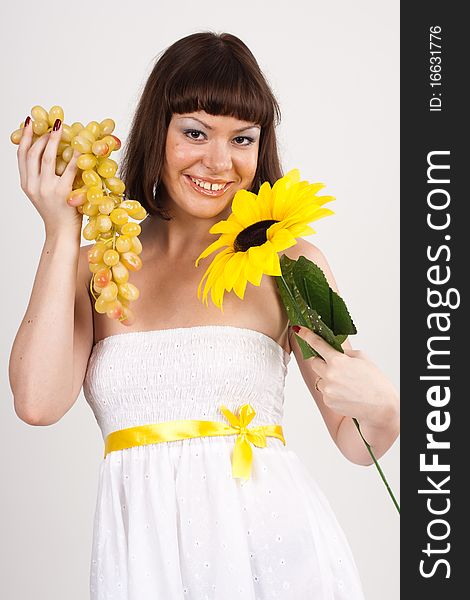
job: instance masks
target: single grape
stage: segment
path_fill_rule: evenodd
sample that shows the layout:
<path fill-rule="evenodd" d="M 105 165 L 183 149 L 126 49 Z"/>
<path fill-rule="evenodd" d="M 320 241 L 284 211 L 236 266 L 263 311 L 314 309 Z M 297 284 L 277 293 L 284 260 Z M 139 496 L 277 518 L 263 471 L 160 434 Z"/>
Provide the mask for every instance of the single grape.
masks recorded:
<path fill-rule="evenodd" d="M 74 136 L 71 141 L 71 144 L 73 148 L 81 153 L 91 153 L 92 142 L 85 137 L 80 134 Z"/>
<path fill-rule="evenodd" d="M 33 120 L 32 126 L 33 130 L 33 131 L 36 135 L 40 136 L 47 132 L 49 127 L 49 125 L 48 121 L 44 120 Z"/>
<path fill-rule="evenodd" d="M 109 283 L 104 287 L 103 287 L 100 295 L 107 301 L 109 302 L 115 300 L 117 297 L 118 291 L 118 287 L 114 281 L 109 281 Z"/>
<path fill-rule="evenodd" d="M 107 249 L 107 245 L 101 242 L 97 242 L 93 247 L 88 250 L 87 253 L 89 263 L 98 263 L 102 261 L 104 253 Z"/>
<path fill-rule="evenodd" d="M 109 155 L 110 151 L 110 148 L 108 144 L 102 140 L 98 140 L 93 143 L 92 148 L 92 153 L 97 156 L 101 156 L 100 157 Z"/>
<path fill-rule="evenodd" d="M 36 121 L 42 120 L 48 123 L 49 117 L 48 112 L 41 106 L 39 105 L 35 105 L 31 110 L 31 114 L 33 119 Z"/>
<path fill-rule="evenodd" d="M 90 217 L 93 217 L 98 215 L 100 211 L 99 210 L 99 205 L 91 204 L 88 200 L 82 205 L 83 213 L 84 214 Z"/>
<path fill-rule="evenodd" d="M 70 161 L 73 157 L 74 152 L 73 148 L 69 145 L 67 145 L 66 149 L 65 147 L 61 154 L 63 160 L 67 163 L 71 162 Z"/>
<path fill-rule="evenodd" d="M 102 136 L 100 124 L 96 121 L 92 121 L 87 124 L 85 129 L 89 130 L 91 132 L 95 139 L 99 139 Z"/>
<path fill-rule="evenodd" d="M 123 307 L 122 303 L 118 300 L 117 299 L 110 303 L 110 307 L 107 309 L 106 313 L 108 317 L 114 319 L 119 320 L 123 315 Z"/>
<path fill-rule="evenodd" d="M 49 126 L 53 126 L 56 120 L 56 119 L 60 119 L 62 123 L 64 120 L 64 113 L 62 107 L 58 106 L 53 106 L 49 111 L 48 116 L 48 120 Z"/>
<path fill-rule="evenodd" d="M 111 249 L 107 249 L 109 250 L 106 250 L 103 256 L 103 261 L 106 265 L 111 267 L 116 265 L 119 261 L 120 260 L 120 256 L 118 251 Z"/>
<path fill-rule="evenodd" d="M 117 194 L 121 194 L 125 191 L 125 186 L 124 182 L 120 179 L 116 177 L 106 178 L 106 184 L 109 190 L 114 193 Z M 124 207 L 122 208 L 126 208 L 128 207 Z"/>
<path fill-rule="evenodd" d="M 135 316 L 133 312 L 129 307 L 125 306 L 123 306 L 123 311 L 122 309 L 123 314 L 121 319 L 121 323 L 127 326 L 134 324 L 135 320 Z"/>
<path fill-rule="evenodd" d="M 96 217 L 96 225 L 99 232 L 106 232 L 112 229 L 112 222 L 109 216 L 107 215 L 102 214 L 98 214 Z"/>
<path fill-rule="evenodd" d="M 127 252 L 131 250 L 132 248 L 132 242 L 131 238 L 127 235 L 120 235 L 116 240 L 116 249 L 121 253 Z"/>
<path fill-rule="evenodd" d="M 115 123 L 113 119 L 108 118 L 101 121 L 100 126 L 102 136 L 108 135 L 112 133 L 113 132 L 115 127 Z"/>
<path fill-rule="evenodd" d="M 97 186 L 94 185 L 88 188 L 87 197 L 88 201 L 92 203 L 97 205 L 101 203 L 103 201 L 104 195 L 102 189 Z"/>
<path fill-rule="evenodd" d="M 112 267 L 112 273 L 114 281 L 119 284 L 127 282 L 129 278 L 129 271 L 125 265 L 121 262 L 118 263 Z"/>
<path fill-rule="evenodd" d="M 82 175 L 82 179 L 86 186 L 97 186 L 101 191 L 102 187 L 102 181 L 98 173 L 92 169 L 88 169 L 83 171 Z"/>
<path fill-rule="evenodd" d="M 22 137 L 23 131 L 24 130 L 20 128 L 12 132 L 10 139 L 14 144 L 19 145 L 20 142 Z"/>
<path fill-rule="evenodd" d="M 96 158 L 92 153 L 83 153 L 78 157 L 77 162 L 77 166 L 84 171 L 93 169 L 97 163 Z"/>
<path fill-rule="evenodd" d="M 113 160 L 107 158 L 100 163 L 97 169 L 99 175 L 105 178 L 109 178 L 114 177 L 118 167 L 118 164 Z"/>
<path fill-rule="evenodd" d="M 119 294 L 129 301 L 136 301 L 139 297 L 140 293 L 137 287 L 129 282 L 119 284 L 118 288 L 119 290 Z"/>
<path fill-rule="evenodd" d="M 114 207 L 114 203 L 113 200 L 108 197 L 104 196 L 104 198 L 103 202 L 98 205 L 98 209 L 100 213 L 108 215 L 110 214 Z"/>
<path fill-rule="evenodd" d="M 141 253 L 143 249 L 142 244 L 139 239 L 139 238 L 135 236 L 131 238 L 132 244 L 132 248 L 131 248 L 134 253 L 138 255 L 141 254 Z"/>
<path fill-rule="evenodd" d="M 140 225 L 134 222 L 128 222 L 124 224 L 123 224 L 121 228 L 121 230 L 122 234 L 132 236 L 136 236 L 140 234 L 141 233 L 141 229 Z"/>
<path fill-rule="evenodd" d="M 113 222 L 117 225 L 121 225 L 128 222 L 128 214 L 126 210 L 120 208 L 116 208 L 110 213 L 110 217 Z"/>
<path fill-rule="evenodd" d="M 129 270 L 134 271 L 139 271 L 142 266 L 142 262 L 139 256 L 134 252 L 130 251 L 121 254 L 121 261 Z"/>

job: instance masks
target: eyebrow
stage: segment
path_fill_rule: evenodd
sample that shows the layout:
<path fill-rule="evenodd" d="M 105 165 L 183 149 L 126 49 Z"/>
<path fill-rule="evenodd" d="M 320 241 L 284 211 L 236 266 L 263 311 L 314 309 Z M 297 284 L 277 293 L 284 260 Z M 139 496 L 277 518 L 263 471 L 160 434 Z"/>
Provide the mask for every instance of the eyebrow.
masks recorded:
<path fill-rule="evenodd" d="M 205 127 L 210 130 L 213 130 L 213 127 L 210 126 L 199 119 L 195 117 L 191 117 L 187 116 L 188 117 L 177 117 L 180 119 L 186 118 L 187 119 L 191 119 L 197 121 L 203 125 Z M 238 129 L 232 130 L 237 133 L 250 129 L 255 128 L 260 129 L 260 126 L 256 125 L 250 125 Z"/>

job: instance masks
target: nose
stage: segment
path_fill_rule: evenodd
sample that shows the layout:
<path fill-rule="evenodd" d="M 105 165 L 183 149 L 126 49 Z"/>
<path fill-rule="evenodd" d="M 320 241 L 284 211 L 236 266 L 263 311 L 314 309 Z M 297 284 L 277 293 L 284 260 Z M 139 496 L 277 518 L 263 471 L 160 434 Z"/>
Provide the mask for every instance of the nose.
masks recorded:
<path fill-rule="evenodd" d="M 205 147 L 206 152 L 204 153 L 203 163 L 206 168 L 214 174 L 222 176 L 230 171 L 232 167 L 232 159 L 231 150 L 226 141 L 222 140 L 212 140 L 212 142 Z"/>

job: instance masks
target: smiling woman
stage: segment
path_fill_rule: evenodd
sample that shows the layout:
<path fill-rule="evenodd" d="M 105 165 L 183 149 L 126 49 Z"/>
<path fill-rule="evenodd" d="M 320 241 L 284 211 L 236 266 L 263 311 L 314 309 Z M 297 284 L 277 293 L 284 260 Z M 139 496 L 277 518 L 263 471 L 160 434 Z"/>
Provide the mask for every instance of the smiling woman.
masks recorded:
<path fill-rule="evenodd" d="M 237 190 L 234 250 L 246 252 L 257 264 L 271 218 L 257 219 L 263 209 L 246 198 L 266 181 L 273 186 L 282 176 L 275 133 L 281 111 L 252 53 L 240 39 L 227 33 L 200 32 L 177 41 L 160 55 L 145 85 L 124 150 L 121 173 L 128 197 L 138 199 L 150 215 L 142 223 L 142 269 L 133 274 L 141 295 L 136 301 L 136 319 L 123 334 L 121 325 L 94 310 L 89 293 L 88 247 L 78 249 L 80 233 L 47 240 L 30 307 L 35 320 L 54 325 L 17 338 L 10 369 L 26 391 L 26 402 L 35 409 L 21 414 L 30 424 L 51 425 L 67 413 L 82 389 L 105 439 L 105 454 L 101 463 L 95 513 L 90 576 L 90 600 L 203 599 L 364 600 L 360 579 L 349 544 L 326 498 L 296 453 L 287 446 L 282 430 L 285 378 L 290 357 L 289 322 L 273 278 L 264 278 L 258 286 L 247 286 L 243 301 L 233 293 L 224 300 L 225 311 L 201 303 L 197 295 L 201 272 L 194 261 L 214 241 L 211 227 L 229 216 Z M 369 363 L 349 356 L 327 373 L 323 367 L 320 387 L 295 344 L 293 350 L 323 416 L 344 450 L 353 438 L 347 424 L 352 398 L 365 415 L 364 399 L 371 401 L 371 389 L 382 402 L 382 379 L 374 387 Z M 304 215 L 302 202 L 286 202 L 276 186 L 271 204 L 291 209 L 292 225 Z M 226 278 L 233 282 L 249 270 L 242 261 L 233 264 Z M 57 276 L 56 256 L 61 260 L 62 285 L 60 295 L 49 283 Z M 267 248 L 274 258 L 283 243 Z M 373 433 L 389 442 L 380 426 Z M 326 260 L 321 263 L 334 287 Z M 297 248 L 307 255 L 312 251 L 304 244 Z"/>
<path fill-rule="evenodd" d="M 131 197 L 138 198 L 150 215 L 142 224 L 143 268 L 135 277 L 143 299 L 130 332 L 123 334 L 93 312 L 98 342 L 88 365 L 84 391 L 107 440 L 96 512 L 91 578 L 92 600 L 108 595 L 135 600 L 143 598 L 257 598 L 363 600 L 361 583 L 349 545 L 327 500 L 295 453 L 286 447 L 282 429 L 284 377 L 289 360 L 288 321 L 273 279 L 264 279 L 258 289 L 247 288 L 243 303 L 236 297 L 227 297 L 223 316 L 217 307 L 203 305 L 196 296 L 201 273 L 195 266 L 196 257 L 213 241 L 212 225 L 229 216 L 235 193 L 243 189 L 257 194 L 263 182 L 273 184 L 282 177 L 275 132 L 280 109 L 251 51 L 232 34 L 195 33 L 174 43 L 159 58 L 145 86 L 125 149 L 121 176 Z M 248 455 L 253 474 L 246 480 Z M 250 220 L 250 206 L 246 204 L 246 220 Z M 259 447 L 252 451 L 248 439 Z"/>
<path fill-rule="evenodd" d="M 230 183 L 223 195 L 215 194 L 226 202 L 233 197 L 237 189 L 245 188 L 257 193 L 262 182 L 269 181 L 272 185 L 282 174 L 274 128 L 280 121 L 280 108 L 252 53 L 240 39 L 229 34 L 196 33 L 179 40 L 163 53 L 150 75 L 143 91 L 124 150 L 121 164 L 122 174 L 130 197 L 137 198 L 150 214 L 166 219 L 171 218 L 174 199 L 165 183 L 174 191 L 200 190 L 188 182 L 186 175 L 210 183 Z"/>

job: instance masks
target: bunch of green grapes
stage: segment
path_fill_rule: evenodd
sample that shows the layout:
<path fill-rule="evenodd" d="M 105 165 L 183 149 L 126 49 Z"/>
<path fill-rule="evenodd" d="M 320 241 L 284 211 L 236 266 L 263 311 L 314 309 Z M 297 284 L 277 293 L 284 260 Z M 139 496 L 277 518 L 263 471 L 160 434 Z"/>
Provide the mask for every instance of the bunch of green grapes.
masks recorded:
<path fill-rule="evenodd" d="M 48 111 L 38 105 L 32 108 L 33 142 L 41 136 L 50 132 L 56 119 L 62 120 L 62 135 L 58 146 L 55 171 L 58 176 L 62 175 L 76 149 L 80 154 L 77 160 L 77 172 L 67 202 L 82 214 L 88 217 L 88 221 L 82 232 L 84 239 L 96 242 L 88 252 L 89 269 L 93 275 L 90 280 L 90 290 L 95 302 L 96 311 L 120 322 L 125 325 L 130 325 L 136 320 L 129 304 L 139 298 L 139 289 L 129 281 L 129 271 L 139 271 L 142 267 L 141 253 L 142 245 L 138 237 L 141 232 L 141 226 L 132 220 L 141 221 L 149 215 L 138 201 L 127 199 L 124 194 L 126 184 L 115 175 L 119 164 L 108 156 L 121 148 L 121 141 L 113 134 L 115 123 L 110 117 L 100 122 L 92 121 L 85 126 L 79 122 L 68 125 L 64 123 L 64 110 L 59 106 L 54 106 Z M 20 143 L 24 126 L 24 122 L 12 133 L 10 139 L 15 145 Z"/>

